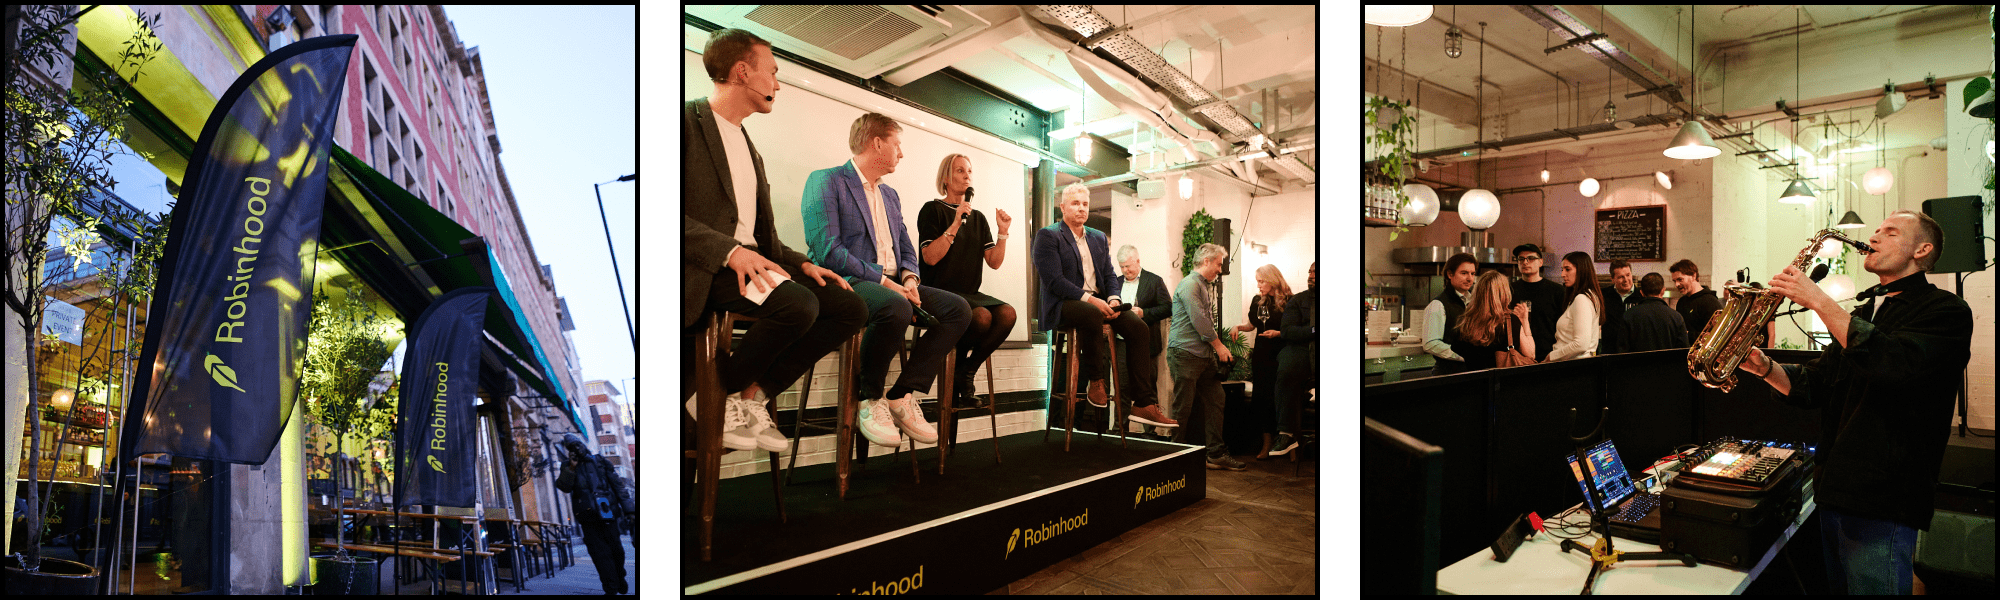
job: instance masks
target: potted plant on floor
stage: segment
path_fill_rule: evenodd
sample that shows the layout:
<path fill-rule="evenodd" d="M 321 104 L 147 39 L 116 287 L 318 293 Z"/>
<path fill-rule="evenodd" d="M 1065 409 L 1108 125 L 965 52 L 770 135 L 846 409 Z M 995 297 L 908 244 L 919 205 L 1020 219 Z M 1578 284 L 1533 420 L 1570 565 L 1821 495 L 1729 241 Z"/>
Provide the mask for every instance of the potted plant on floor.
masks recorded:
<path fill-rule="evenodd" d="M 389 431 L 394 413 L 393 385 L 379 403 L 369 388 L 394 352 L 385 339 L 396 326 L 389 317 L 379 315 L 365 298 L 366 291 L 359 284 L 351 284 L 340 290 L 338 297 L 323 291 L 316 295 L 309 330 L 309 343 L 299 392 L 307 399 L 308 416 L 334 433 L 333 456 L 334 481 L 335 547 L 332 555 L 315 555 L 315 594 L 376 594 L 380 564 L 374 559 L 349 556 L 345 546 L 344 516 L 345 484 L 352 478 L 345 473 L 348 461 L 343 449 L 352 436 L 364 440 L 384 438 Z"/>
<path fill-rule="evenodd" d="M 49 304 L 44 297 L 44 283 L 76 277 L 75 263 L 56 267 L 59 273 L 44 273 L 52 249 L 47 242 L 58 217 L 77 224 L 84 221 L 78 205 L 112 183 L 107 171 L 129 113 L 130 101 L 117 91 L 139 80 L 141 69 L 163 46 L 151 33 L 158 18 L 141 13 L 111 71 L 75 68 L 76 20 L 96 7 L 77 9 L 72 4 L 9 7 L 8 25 L 19 24 L 18 37 L 7 53 L 6 132 L 9 150 L 6 169 L 6 212 L 4 305 L 9 327 L 0 333 L 26 359 L 7 367 L 4 379 L 19 386 L 7 390 L 8 436 L 27 436 L 26 459 L 7 466 L 26 470 L 26 494 L 18 508 L 10 502 L 7 510 L 18 511 L 14 538 L 21 541 L 4 560 L 6 593 L 89 594 L 95 590 L 99 570 L 83 563 L 43 557 L 41 545 L 45 525 L 43 445 L 40 378 L 43 318 Z M 77 418 L 73 408 L 62 418 Z M 94 230 L 95 222 L 77 228 Z"/>

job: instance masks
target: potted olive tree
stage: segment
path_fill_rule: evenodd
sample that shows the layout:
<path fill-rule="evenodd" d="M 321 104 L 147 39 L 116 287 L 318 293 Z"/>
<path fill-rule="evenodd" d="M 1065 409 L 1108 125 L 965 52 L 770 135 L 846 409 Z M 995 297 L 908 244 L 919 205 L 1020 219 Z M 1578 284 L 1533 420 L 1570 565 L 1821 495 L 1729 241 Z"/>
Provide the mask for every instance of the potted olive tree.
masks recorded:
<path fill-rule="evenodd" d="M 43 272 L 51 253 L 50 236 L 59 218 L 87 232 L 64 238 L 63 243 L 91 250 L 90 231 L 100 223 L 88 219 L 79 207 L 100 188 L 115 186 L 108 169 L 129 116 L 130 101 L 117 91 L 139 79 L 142 68 L 163 46 L 151 32 L 158 19 L 141 13 L 110 72 L 76 68 L 68 57 L 76 53 L 74 22 L 93 7 L 77 10 L 74 5 L 43 5 L 9 9 L 10 29 L 18 17 L 18 42 L 8 50 L 5 95 L 7 155 L 5 168 L 6 232 L 1 238 L 5 284 L 0 287 L 9 326 L 4 330 L 10 355 L 6 380 L 20 384 L 6 388 L 10 439 L 20 439 L 13 426 L 25 427 L 27 460 L 6 468 L 25 467 L 28 479 L 17 539 L 24 540 L 4 560 L 6 593 L 90 594 L 95 588 L 99 570 L 81 563 L 44 557 L 41 552 L 45 490 L 38 489 L 43 480 L 39 360 L 45 311 L 44 280 L 74 279 L 76 263 L 56 267 L 58 274 Z M 55 86 L 36 74 L 60 81 Z M 74 410 L 60 418 L 75 418 Z"/>
<path fill-rule="evenodd" d="M 376 312 L 365 298 L 366 291 L 357 284 L 345 287 L 337 299 L 323 292 L 316 295 L 309 330 L 308 348 L 300 384 L 300 395 L 307 399 L 308 416 L 334 433 L 333 450 L 335 533 L 333 554 L 314 556 L 317 578 L 315 594 L 375 594 L 380 577 L 378 560 L 350 556 L 345 548 L 344 493 L 340 483 L 347 481 L 345 448 L 351 441 L 361 445 L 389 434 L 394 413 L 393 396 L 376 403 L 369 388 L 394 351 L 384 338 L 401 326 Z M 393 395 L 394 385 L 387 394 Z"/>

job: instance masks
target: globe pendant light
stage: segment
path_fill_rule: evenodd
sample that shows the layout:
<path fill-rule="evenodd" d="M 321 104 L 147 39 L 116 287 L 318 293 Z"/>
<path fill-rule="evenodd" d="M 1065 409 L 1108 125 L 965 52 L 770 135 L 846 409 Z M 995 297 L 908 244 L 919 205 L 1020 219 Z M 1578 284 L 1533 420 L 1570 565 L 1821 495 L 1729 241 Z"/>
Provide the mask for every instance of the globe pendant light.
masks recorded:
<path fill-rule="evenodd" d="M 1404 185 L 1402 189 L 1405 195 L 1409 197 L 1409 203 L 1402 209 L 1402 217 L 1405 224 L 1412 226 L 1426 226 L 1434 222 L 1440 207 L 1440 201 L 1434 189 L 1424 184 L 1413 183 Z"/>
<path fill-rule="evenodd" d="M 1496 223 L 1500 215 L 1500 204 L 1498 198 L 1491 191 L 1484 189 L 1473 189 L 1466 192 L 1461 198 L 1459 204 L 1460 216 L 1467 227 L 1476 231 L 1489 229 Z"/>
<path fill-rule="evenodd" d="M 1365 5 L 1364 10 L 1364 22 L 1373 25 L 1392 27 L 1403 27 L 1415 25 L 1429 19 L 1433 12 L 1433 5 Z"/>
<path fill-rule="evenodd" d="M 1720 154 L 1721 150 L 1715 146 L 1713 140 L 1701 125 L 1692 119 L 1685 123 L 1668 148 L 1663 151 L 1665 155 L 1672 158 L 1693 160 L 1711 158 Z"/>
<path fill-rule="evenodd" d="M 1487 189 L 1478 188 L 1469 190 L 1462 195 L 1458 204 L 1458 210 L 1462 221 L 1469 228 L 1475 231 L 1482 231 L 1490 228 L 1497 223 L 1500 213 L 1500 206 L 1497 196 Z M 1483 67 L 1484 33 L 1485 23 L 1481 21 L 1479 82 L 1476 86 L 1478 97 L 1476 101 L 1479 107 L 1479 136 L 1477 140 L 1482 156 L 1475 165 L 1475 183 L 1480 179 L 1485 150 L 1483 142 L 1484 125 L 1483 120 Z"/>
<path fill-rule="evenodd" d="M 1586 197 L 1593 197 L 1601 190 L 1600 182 L 1594 178 L 1587 178 L 1579 183 L 1579 192 Z"/>
<path fill-rule="evenodd" d="M 1893 174 L 1884 166 L 1880 166 L 1884 160 L 1886 141 L 1886 122 L 1878 132 L 1878 141 L 1877 145 L 1878 157 L 1878 166 L 1867 171 L 1863 178 L 1863 187 L 1866 192 L 1872 195 L 1883 195 L 1892 188 L 1894 181 Z"/>
<path fill-rule="evenodd" d="M 1884 167 L 1875 167 L 1865 173 L 1863 183 L 1865 191 L 1872 195 L 1883 195 L 1890 190 L 1893 184 L 1893 174 Z"/>

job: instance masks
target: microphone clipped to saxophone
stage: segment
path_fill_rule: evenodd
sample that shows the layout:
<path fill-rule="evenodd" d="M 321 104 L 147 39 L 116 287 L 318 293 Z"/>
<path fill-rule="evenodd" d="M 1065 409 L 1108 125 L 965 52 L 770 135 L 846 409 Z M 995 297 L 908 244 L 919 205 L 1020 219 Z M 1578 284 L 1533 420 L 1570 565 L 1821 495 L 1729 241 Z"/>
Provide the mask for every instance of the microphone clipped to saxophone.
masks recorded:
<path fill-rule="evenodd" d="M 1763 332 L 1786 298 L 1757 284 L 1746 284 L 1730 281 L 1724 283 L 1724 308 L 1713 314 L 1700 334 L 1695 338 L 1687 356 L 1688 372 L 1704 386 L 1730 392 L 1737 383 L 1736 369 L 1747 358 L 1752 348 L 1763 341 Z M 1828 240 L 1834 240 L 1851 245 L 1865 253 L 1874 253 L 1873 248 L 1862 242 L 1848 238 L 1835 229 L 1829 228 L 1816 233 L 1790 264 L 1791 268 L 1804 272 L 1814 253 Z M 1825 275 L 1825 265 L 1813 271 L 1812 280 L 1816 282 Z"/>

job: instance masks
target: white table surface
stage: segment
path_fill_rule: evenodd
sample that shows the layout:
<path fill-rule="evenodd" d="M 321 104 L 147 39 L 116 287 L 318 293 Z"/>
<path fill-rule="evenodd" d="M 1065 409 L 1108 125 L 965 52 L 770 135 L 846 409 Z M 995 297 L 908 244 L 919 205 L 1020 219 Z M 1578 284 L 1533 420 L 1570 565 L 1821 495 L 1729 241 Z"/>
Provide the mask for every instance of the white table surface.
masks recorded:
<path fill-rule="evenodd" d="M 1560 539 L 1540 531 L 1517 548 L 1507 563 L 1499 562 L 1489 547 L 1439 570 L 1435 582 L 1440 594 L 1580 594 L 1592 564 L 1588 552 L 1563 552 Z M 1734 569 L 1699 561 L 1692 569 L 1675 560 L 1621 561 L 1600 573 L 1592 594 L 1741 594 L 1772 560 L 1816 508 L 1809 492 L 1800 512 L 1752 568 Z M 1622 552 L 1660 552 L 1659 546 L 1614 536 L 1613 549 Z M 1587 547 L 1594 545 L 1599 537 L 1593 533 L 1574 541 Z M 1580 509 L 1565 518 L 1565 522 L 1586 519 Z"/>

